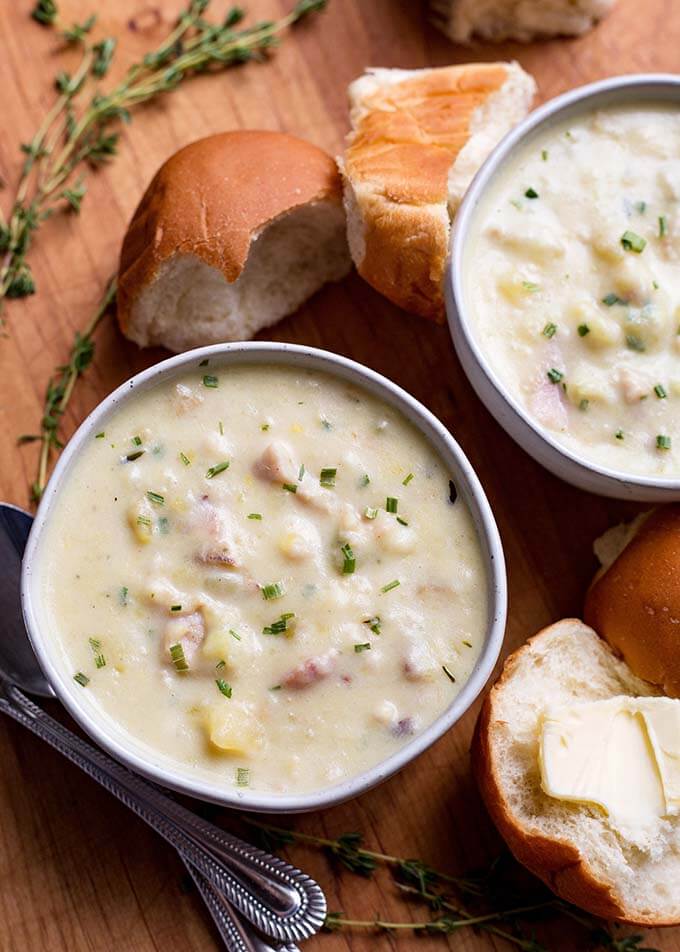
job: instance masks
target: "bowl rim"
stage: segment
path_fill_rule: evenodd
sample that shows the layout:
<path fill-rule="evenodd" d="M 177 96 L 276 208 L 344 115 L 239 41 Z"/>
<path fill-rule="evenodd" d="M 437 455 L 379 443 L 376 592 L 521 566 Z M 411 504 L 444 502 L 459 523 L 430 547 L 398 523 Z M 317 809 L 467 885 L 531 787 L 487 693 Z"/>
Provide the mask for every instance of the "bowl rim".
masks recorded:
<path fill-rule="evenodd" d="M 34 651 L 55 694 L 87 734 L 116 759 L 148 779 L 180 793 L 228 807 L 259 812 L 304 812 L 334 805 L 361 794 L 390 777 L 446 733 L 470 707 L 488 681 L 502 648 L 507 612 L 507 582 L 504 556 L 500 536 L 487 497 L 469 461 L 447 428 L 419 401 L 386 377 L 346 357 L 305 345 L 270 342 L 240 342 L 209 345 L 167 358 L 130 378 L 105 397 L 82 423 L 60 456 L 39 506 L 27 544 L 22 566 L 21 599 L 25 623 Z M 335 785 L 312 792 L 278 795 L 237 788 L 191 775 L 164 762 L 155 763 L 153 748 L 131 735 L 106 715 L 92 717 L 76 692 L 81 690 L 56 661 L 56 647 L 51 650 L 46 636 L 41 635 L 38 587 L 34 580 L 42 536 L 61 487 L 82 447 L 113 413 L 137 391 L 151 388 L 194 366 L 206 358 L 216 359 L 214 366 L 260 364 L 300 367 L 321 371 L 353 382 L 402 412 L 444 460 L 458 491 L 466 502 L 478 536 L 488 580 L 488 618 L 486 638 L 472 673 L 458 694 L 434 722 L 385 760 Z M 126 748 L 126 735 L 134 742 Z"/>
<path fill-rule="evenodd" d="M 503 165 L 538 129 L 559 121 L 568 112 L 587 112 L 590 103 L 610 97 L 618 104 L 663 100 L 663 93 L 671 93 L 680 106 L 680 76 L 668 73 L 634 73 L 614 76 L 574 88 L 543 103 L 503 137 L 477 172 L 456 214 L 451 234 L 451 252 L 445 279 L 446 310 L 449 329 L 458 355 L 468 376 L 467 362 L 461 351 L 467 351 L 494 396 L 519 426 L 531 432 L 545 447 L 545 454 L 526 445 L 500 420 L 513 439 L 547 468 L 552 468 L 543 457 L 551 457 L 558 475 L 579 485 L 598 483 L 602 492 L 615 488 L 622 498 L 661 498 L 652 493 L 677 494 L 680 490 L 680 477 L 657 477 L 627 472 L 589 461 L 561 443 L 535 420 L 500 380 L 476 339 L 469 318 L 471 308 L 466 306 L 464 290 L 464 262 L 469 234 L 478 207 Z M 643 496 L 631 496 L 630 487 L 641 489 Z M 487 402 L 471 380 L 482 402 Z"/>

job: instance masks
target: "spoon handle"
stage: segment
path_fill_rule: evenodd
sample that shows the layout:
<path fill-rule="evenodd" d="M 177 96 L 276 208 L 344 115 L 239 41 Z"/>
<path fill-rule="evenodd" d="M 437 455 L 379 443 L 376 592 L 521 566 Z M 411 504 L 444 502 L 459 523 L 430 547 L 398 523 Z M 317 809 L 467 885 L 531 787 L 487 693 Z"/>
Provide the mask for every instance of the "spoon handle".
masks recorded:
<path fill-rule="evenodd" d="M 9 700 L 0 699 L 2 709 L 63 754 L 106 788 L 149 824 L 184 856 L 251 922 L 265 934 L 282 941 L 298 941 L 315 933 L 322 925 L 326 909 L 325 899 L 319 885 L 292 866 L 253 847 L 199 818 L 93 746 L 82 740 L 48 715 L 13 686 L 7 686 L 6 691 Z"/>
<path fill-rule="evenodd" d="M 229 904 L 225 898 L 206 878 L 200 871 L 193 867 L 187 859 L 183 858 L 184 863 L 207 907 L 226 948 L 231 952 L 299 952 L 298 947 L 290 944 L 282 945 L 278 943 L 273 946 L 266 940 L 252 931 L 241 919 L 239 915 Z"/>

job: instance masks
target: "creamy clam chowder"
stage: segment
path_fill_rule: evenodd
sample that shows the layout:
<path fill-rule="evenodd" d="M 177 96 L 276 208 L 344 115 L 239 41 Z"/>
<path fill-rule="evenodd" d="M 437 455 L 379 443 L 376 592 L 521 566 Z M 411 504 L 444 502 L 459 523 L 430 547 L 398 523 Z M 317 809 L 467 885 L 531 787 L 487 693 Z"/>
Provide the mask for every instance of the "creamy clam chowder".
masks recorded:
<path fill-rule="evenodd" d="M 275 793 L 311 791 L 335 784 L 385 759 L 434 721 L 453 700 L 475 665 L 487 628 L 487 578 L 472 518 L 437 453 L 400 413 L 357 387 L 318 372 L 257 365 L 228 369 L 206 365 L 127 400 L 78 456 L 61 490 L 45 532 L 38 571 L 45 620 L 58 647 L 60 665 L 113 721 L 144 745 L 156 762 L 161 757 L 213 781 Z"/>
<path fill-rule="evenodd" d="M 504 387 L 540 426 L 577 456 L 612 469 L 647 476 L 676 476 L 680 471 L 680 109 L 652 104 L 596 111 L 550 127 L 529 141 L 498 177 L 477 215 L 466 260 L 466 292 L 474 334 Z"/>

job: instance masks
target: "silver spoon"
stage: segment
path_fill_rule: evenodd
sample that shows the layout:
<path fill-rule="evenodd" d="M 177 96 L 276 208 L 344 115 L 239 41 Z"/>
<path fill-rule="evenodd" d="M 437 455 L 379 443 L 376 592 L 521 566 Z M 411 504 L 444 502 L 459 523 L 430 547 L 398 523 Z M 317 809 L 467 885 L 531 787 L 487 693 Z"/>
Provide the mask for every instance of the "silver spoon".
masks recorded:
<path fill-rule="evenodd" d="M 250 922 L 265 934 L 281 942 L 295 942 L 313 935 L 322 926 L 326 910 L 325 898 L 318 884 L 295 867 L 252 846 L 198 817 L 149 783 L 71 732 L 26 697 L 19 688 L 46 698 L 54 695 L 40 668 L 27 636 L 21 614 L 19 595 L 21 560 L 33 517 L 17 507 L 0 503 L 0 615 L 2 630 L 0 641 L 0 697 L 0 709 L 49 743 L 101 784 L 156 830 L 220 893 Z"/>

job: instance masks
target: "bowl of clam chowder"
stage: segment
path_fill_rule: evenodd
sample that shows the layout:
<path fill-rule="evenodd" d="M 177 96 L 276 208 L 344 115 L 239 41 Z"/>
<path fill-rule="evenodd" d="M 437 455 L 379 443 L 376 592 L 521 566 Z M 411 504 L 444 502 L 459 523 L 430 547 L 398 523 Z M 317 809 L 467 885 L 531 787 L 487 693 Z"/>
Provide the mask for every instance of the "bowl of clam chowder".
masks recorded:
<path fill-rule="evenodd" d="M 314 349 L 282 344 L 250 343 L 213 346 L 171 358 L 133 378 L 108 397 L 81 426 L 62 456 L 39 508 L 25 555 L 22 592 L 25 618 L 34 649 L 58 697 L 94 740 L 133 769 L 170 788 L 215 802 L 253 810 L 288 811 L 311 809 L 348 799 L 389 777 L 446 732 L 469 707 L 490 675 L 502 642 L 506 606 L 505 569 L 499 536 L 482 487 L 451 434 L 419 403 L 385 378 L 347 359 Z"/>
<path fill-rule="evenodd" d="M 678 76 L 621 76 L 575 90 L 540 107 L 505 138 L 478 173 L 457 215 L 446 291 L 449 323 L 460 360 L 479 396 L 521 446 L 555 474 L 584 489 L 619 498 L 661 500 L 680 497 L 680 87 Z"/>

